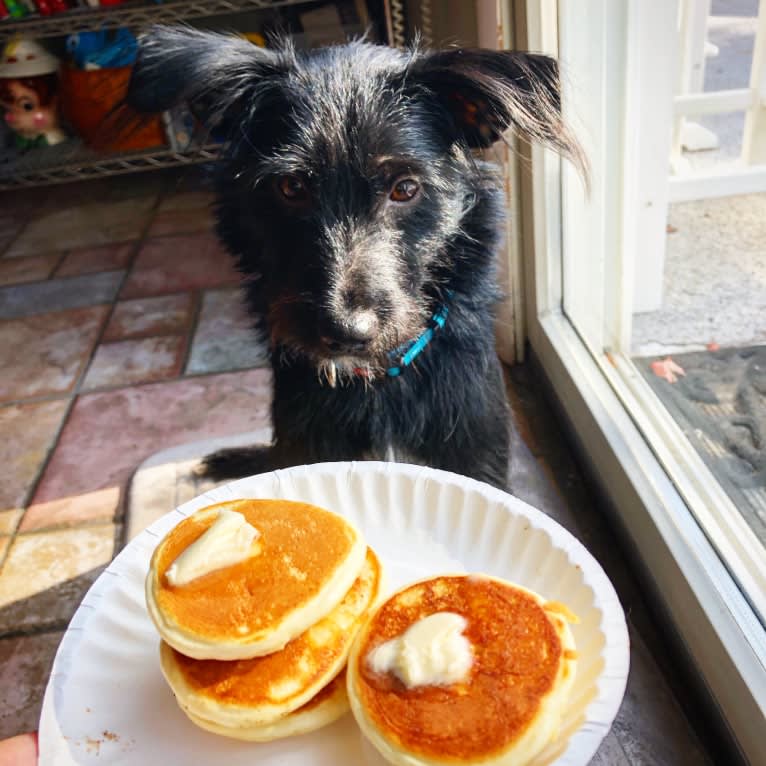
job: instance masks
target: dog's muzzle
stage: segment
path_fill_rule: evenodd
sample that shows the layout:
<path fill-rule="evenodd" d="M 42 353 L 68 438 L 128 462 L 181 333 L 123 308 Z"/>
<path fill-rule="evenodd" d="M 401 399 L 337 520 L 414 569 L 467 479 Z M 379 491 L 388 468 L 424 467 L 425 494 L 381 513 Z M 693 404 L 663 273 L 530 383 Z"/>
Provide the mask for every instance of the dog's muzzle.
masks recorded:
<path fill-rule="evenodd" d="M 379 322 L 373 310 L 366 309 L 347 313 L 341 318 L 328 318 L 320 320 L 319 329 L 320 341 L 327 351 L 334 354 L 355 354 L 364 353 L 371 345 L 377 336 L 379 329 Z"/>

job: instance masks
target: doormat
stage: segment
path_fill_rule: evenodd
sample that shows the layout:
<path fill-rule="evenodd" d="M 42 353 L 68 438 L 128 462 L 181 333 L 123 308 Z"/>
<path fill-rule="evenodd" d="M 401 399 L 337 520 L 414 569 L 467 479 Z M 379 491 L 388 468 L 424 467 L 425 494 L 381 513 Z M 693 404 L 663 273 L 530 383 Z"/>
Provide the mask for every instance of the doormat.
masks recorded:
<path fill-rule="evenodd" d="M 736 506 L 760 541 L 766 546 L 766 345 L 673 355 L 672 361 L 654 358 L 637 358 L 633 361 Z"/>

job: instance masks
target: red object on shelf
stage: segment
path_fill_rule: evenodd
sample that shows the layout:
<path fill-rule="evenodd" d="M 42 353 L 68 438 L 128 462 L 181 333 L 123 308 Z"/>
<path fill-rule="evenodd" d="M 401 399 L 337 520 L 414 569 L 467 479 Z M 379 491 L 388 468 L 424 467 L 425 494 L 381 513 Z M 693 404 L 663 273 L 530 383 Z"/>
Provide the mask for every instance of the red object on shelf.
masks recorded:
<path fill-rule="evenodd" d="M 103 6 L 108 6 L 121 4 L 125 0 L 100 0 L 100 5 Z"/>
<path fill-rule="evenodd" d="M 65 0 L 34 0 L 38 11 L 41 15 L 46 16 L 68 10 L 69 6 Z"/>

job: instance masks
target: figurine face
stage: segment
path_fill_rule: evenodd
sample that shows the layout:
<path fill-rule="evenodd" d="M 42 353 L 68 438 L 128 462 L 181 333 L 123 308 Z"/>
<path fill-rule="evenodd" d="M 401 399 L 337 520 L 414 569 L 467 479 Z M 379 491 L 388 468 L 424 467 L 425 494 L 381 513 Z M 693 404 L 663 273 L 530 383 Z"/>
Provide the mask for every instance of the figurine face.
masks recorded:
<path fill-rule="evenodd" d="M 5 121 L 14 132 L 25 138 L 32 139 L 58 126 L 55 104 L 41 105 L 38 93 L 17 80 L 10 80 L 7 84 L 6 97 L 2 103 L 5 113 Z"/>

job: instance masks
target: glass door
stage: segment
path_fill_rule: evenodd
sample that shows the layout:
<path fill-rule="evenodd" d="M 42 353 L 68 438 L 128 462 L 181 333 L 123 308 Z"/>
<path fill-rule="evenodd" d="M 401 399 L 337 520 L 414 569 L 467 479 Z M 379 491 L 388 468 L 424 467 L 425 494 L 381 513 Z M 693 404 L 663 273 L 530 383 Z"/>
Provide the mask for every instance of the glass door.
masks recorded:
<path fill-rule="evenodd" d="M 755 763 L 766 762 L 766 633 L 766 506 L 760 502 L 766 495 L 766 323 L 766 205 L 766 54 L 766 9 L 746 0 L 525 0 L 515 4 L 516 17 L 524 17 L 522 47 L 555 54 L 561 63 L 563 108 L 590 161 L 589 180 L 543 149 L 527 149 L 533 172 L 523 198 L 528 337 L 559 397 L 577 437 L 655 591 L 746 755 Z M 733 315 L 747 332 L 736 336 Z"/>

